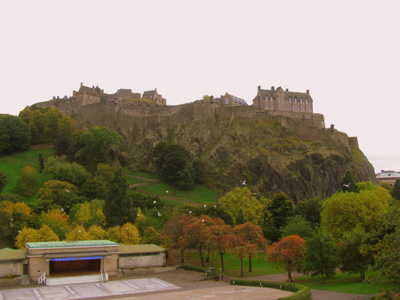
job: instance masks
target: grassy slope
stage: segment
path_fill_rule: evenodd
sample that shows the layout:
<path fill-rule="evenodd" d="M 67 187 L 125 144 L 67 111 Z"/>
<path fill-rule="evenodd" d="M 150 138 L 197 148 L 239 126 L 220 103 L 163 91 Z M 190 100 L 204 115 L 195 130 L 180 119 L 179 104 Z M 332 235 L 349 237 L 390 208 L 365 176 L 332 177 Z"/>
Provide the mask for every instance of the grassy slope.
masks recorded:
<path fill-rule="evenodd" d="M 350 293 L 355 294 L 366 295 L 378 293 L 383 288 L 387 289 L 391 287 L 391 284 L 387 282 L 375 282 L 374 278 L 378 277 L 376 272 L 367 273 L 366 275 L 367 279 L 364 283 L 358 274 L 349 275 L 339 272 L 332 278 L 326 279 L 325 284 L 322 284 L 322 279 L 319 277 L 315 277 L 307 276 L 294 279 L 294 282 L 302 284 L 312 289 L 325 290 L 337 292 Z"/>
<path fill-rule="evenodd" d="M 30 166 L 35 168 L 39 172 L 39 154 L 41 153 L 45 159 L 53 154 L 55 152 L 51 149 L 43 149 L 39 150 L 30 150 L 23 152 L 16 153 L 6 156 L 0 156 L 0 168 L 7 177 L 8 181 L 7 185 L 4 187 L 3 194 L 8 194 L 13 193 L 16 187 L 19 174 L 22 169 L 26 166 Z M 46 175 L 40 174 L 40 187 L 45 182 L 50 179 L 51 179 L 51 175 Z"/>

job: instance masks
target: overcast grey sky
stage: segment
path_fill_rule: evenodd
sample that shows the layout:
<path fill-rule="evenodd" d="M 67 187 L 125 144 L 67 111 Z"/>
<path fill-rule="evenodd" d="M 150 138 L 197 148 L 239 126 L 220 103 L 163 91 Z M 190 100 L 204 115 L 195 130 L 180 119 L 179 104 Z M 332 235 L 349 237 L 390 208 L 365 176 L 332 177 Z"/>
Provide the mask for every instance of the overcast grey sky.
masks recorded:
<path fill-rule="evenodd" d="M 326 125 L 335 124 L 335 128 L 352 136 L 358 136 L 360 147 L 378 172 L 382 169 L 400 170 L 399 140 L 397 136 L 400 95 L 397 91 L 400 83 L 400 1 L 337 1 L 260 1 L 208 0 L 196 1 L 184 0 L 110 1 L 60 0 L 10 1 L 0 0 L 0 51 L 1 113 L 17 114 L 26 106 L 58 96 L 72 96 L 72 90 L 79 89 L 80 81 L 89 86 L 98 85 L 108 93 L 113 93 L 120 88 L 129 88 L 136 92 L 157 88 L 171 106 L 200 99 L 205 94 L 217 96 L 228 92 L 244 99 L 251 105 L 259 84 L 266 90 L 273 86 L 300 92 L 309 89 L 314 101 L 314 112 L 325 114 Z"/>

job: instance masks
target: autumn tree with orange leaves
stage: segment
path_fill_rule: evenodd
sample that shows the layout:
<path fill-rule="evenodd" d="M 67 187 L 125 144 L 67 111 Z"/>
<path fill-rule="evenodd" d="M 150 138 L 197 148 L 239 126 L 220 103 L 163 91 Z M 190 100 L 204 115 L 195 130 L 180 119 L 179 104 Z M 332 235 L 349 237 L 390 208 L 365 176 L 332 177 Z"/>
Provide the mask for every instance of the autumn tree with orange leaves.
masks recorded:
<path fill-rule="evenodd" d="M 305 243 L 304 239 L 297 235 L 291 235 L 284 238 L 268 247 L 266 257 L 271 262 L 280 263 L 284 264 L 286 269 L 288 272 L 288 282 L 293 281 L 291 276 L 292 270 L 300 269 L 303 261 L 305 249 Z"/>

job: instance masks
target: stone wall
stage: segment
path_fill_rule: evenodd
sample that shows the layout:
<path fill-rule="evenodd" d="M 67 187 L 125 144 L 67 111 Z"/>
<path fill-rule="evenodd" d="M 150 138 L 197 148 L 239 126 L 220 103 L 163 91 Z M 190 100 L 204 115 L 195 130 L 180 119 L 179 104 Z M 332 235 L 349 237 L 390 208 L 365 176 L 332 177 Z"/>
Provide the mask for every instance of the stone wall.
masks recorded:
<path fill-rule="evenodd" d="M 5 277 L 10 274 L 18 276 L 23 275 L 24 264 L 24 260 L 20 260 L 16 261 L 4 261 L 0 262 L 0 277 Z"/>
<path fill-rule="evenodd" d="M 154 253 L 154 255 L 136 256 L 121 256 L 119 259 L 119 268 L 122 269 L 127 269 L 133 267 L 138 267 L 138 268 L 150 266 L 151 267 L 156 267 L 163 266 L 166 262 L 166 257 L 165 252 L 160 252 L 162 253 Z"/>

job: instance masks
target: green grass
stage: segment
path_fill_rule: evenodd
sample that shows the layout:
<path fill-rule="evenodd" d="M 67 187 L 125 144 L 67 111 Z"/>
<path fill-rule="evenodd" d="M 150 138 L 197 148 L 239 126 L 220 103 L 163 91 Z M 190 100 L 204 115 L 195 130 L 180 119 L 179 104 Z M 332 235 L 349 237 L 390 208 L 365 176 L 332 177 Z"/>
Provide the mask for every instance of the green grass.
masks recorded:
<path fill-rule="evenodd" d="M 294 279 L 293 282 L 301 284 L 313 289 L 323 290 L 364 295 L 374 294 L 380 292 L 382 288 L 388 289 L 393 286 L 388 282 L 376 282 L 377 272 L 366 273 L 367 280 L 365 282 L 360 278 L 359 274 L 350 275 L 340 272 L 338 272 L 334 277 L 326 279 L 323 285 L 321 277 L 315 277 L 307 276 Z"/>
<path fill-rule="evenodd" d="M 257 256 L 252 258 L 253 271 L 248 273 L 248 258 L 243 259 L 244 272 L 244 276 L 256 276 L 274 274 L 284 273 L 286 272 L 283 266 L 279 264 L 271 263 L 267 262 L 265 257 L 265 253 L 261 252 Z M 222 274 L 229 276 L 240 277 L 240 261 L 238 257 L 234 254 L 225 254 L 224 257 L 225 272 Z M 198 251 L 191 251 L 185 253 L 185 262 L 189 264 L 197 266 L 201 266 L 200 257 Z M 210 257 L 210 262 L 205 265 L 206 268 L 213 267 L 219 272 L 220 264 L 220 258 L 218 253 L 213 253 Z M 205 259 L 207 253 L 203 253 L 204 259 Z"/>
<path fill-rule="evenodd" d="M 135 172 L 133 173 L 132 174 L 132 175 L 148 178 L 157 180 L 161 180 L 160 179 L 157 175 L 149 174 L 151 173 L 141 172 Z"/>
<path fill-rule="evenodd" d="M 166 191 L 168 191 L 168 196 L 173 197 L 192 202 L 201 203 L 208 203 L 217 201 L 217 192 L 214 191 L 204 186 L 200 185 L 195 185 L 194 190 L 187 191 L 181 190 L 171 185 L 161 182 L 158 183 L 138 188 L 144 191 L 158 195 L 162 197 L 166 195 Z"/>
<path fill-rule="evenodd" d="M 43 149 L 41 150 L 30 150 L 23 152 L 16 153 L 9 155 L 0 157 L 0 168 L 7 177 L 8 182 L 4 188 L 3 194 L 9 194 L 14 192 L 16 187 L 18 178 L 21 170 L 26 166 L 30 166 L 35 168 L 39 172 L 39 154 L 42 153 L 44 160 L 55 152 L 51 149 Z M 51 179 L 51 175 L 40 174 L 40 186 L 42 186 L 47 180 Z"/>

